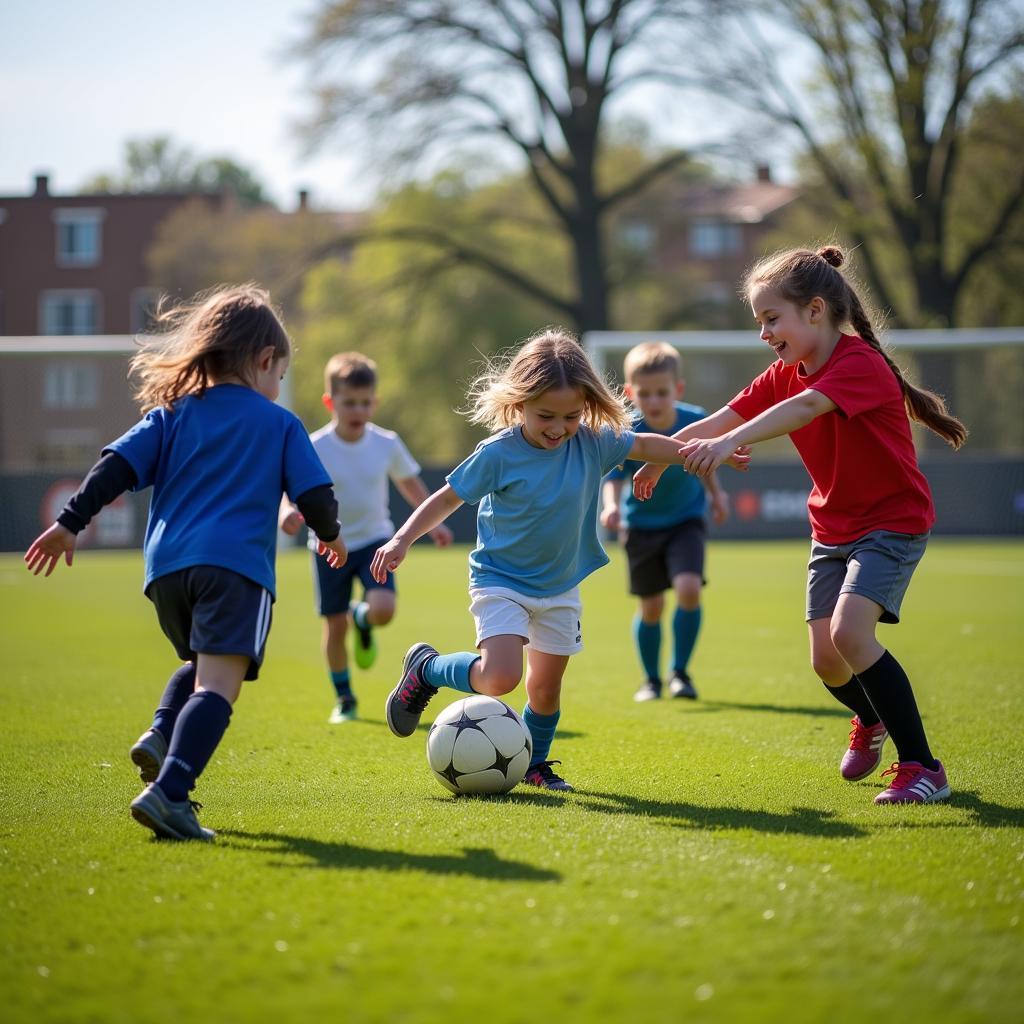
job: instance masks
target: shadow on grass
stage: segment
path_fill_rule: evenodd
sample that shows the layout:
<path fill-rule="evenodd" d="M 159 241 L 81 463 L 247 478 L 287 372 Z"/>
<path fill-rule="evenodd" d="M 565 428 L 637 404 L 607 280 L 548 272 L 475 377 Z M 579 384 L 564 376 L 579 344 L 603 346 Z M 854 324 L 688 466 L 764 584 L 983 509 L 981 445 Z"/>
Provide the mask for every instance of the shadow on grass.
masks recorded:
<path fill-rule="evenodd" d="M 852 713 L 845 709 L 838 707 L 828 707 L 764 704 L 723 701 L 701 700 L 692 705 L 696 709 L 710 712 L 726 710 L 757 711 L 784 714 L 817 717 L 829 717 L 849 719 Z"/>
<path fill-rule="evenodd" d="M 580 790 L 578 795 L 587 798 L 582 804 L 587 810 L 607 814 L 632 814 L 642 817 L 667 819 L 674 827 L 712 829 L 750 830 L 773 833 L 787 833 L 828 838 L 858 837 L 867 835 L 866 830 L 834 818 L 834 812 L 816 808 L 794 807 L 787 814 L 753 809 L 726 807 L 708 807 L 681 802 L 638 798 L 622 794 Z"/>
<path fill-rule="evenodd" d="M 490 848 L 463 848 L 461 854 L 426 854 L 369 848 L 343 842 L 330 842 L 306 836 L 297 836 L 278 833 L 251 833 L 222 829 L 217 835 L 229 841 L 223 844 L 230 848 L 268 855 L 295 855 L 306 858 L 305 864 L 271 859 L 270 866 L 350 870 L 417 871 L 448 875 L 468 875 L 480 878 L 505 881 L 555 882 L 563 879 L 559 872 L 518 861 L 503 860 Z"/>
<path fill-rule="evenodd" d="M 967 811 L 975 820 L 964 823 L 959 827 L 1018 828 L 1024 827 L 1024 807 L 1010 807 L 982 800 L 976 791 L 959 791 L 954 789 L 949 799 L 928 808 L 945 806 Z M 956 823 L 937 818 L 934 822 L 901 821 L 900 825 L 912 827 L 939 827 L 943 828 L 956 827 Z"/>

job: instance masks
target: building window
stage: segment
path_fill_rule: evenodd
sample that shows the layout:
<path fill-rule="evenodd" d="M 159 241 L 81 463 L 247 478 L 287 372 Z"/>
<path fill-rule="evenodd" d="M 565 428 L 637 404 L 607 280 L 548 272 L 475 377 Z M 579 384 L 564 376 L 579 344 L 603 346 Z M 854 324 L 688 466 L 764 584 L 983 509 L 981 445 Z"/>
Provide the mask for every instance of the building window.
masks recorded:
<path fill-rule="evenodd" d="M 150 332 L 154 325 L 156 309 L 160 298 L 160 290 L 153 288 L 135 288 L 131 294 L 129 315 L 130 331 L 134 334 Z"/>
<path fill-rule="evenodd" d="M 50 290 L 42 293 L 40 319 L 40 333 L 44 335 L 86 335 L 99 333 L 98 295 L 94 290 Z"/>
<path fill-rule="evenodd" d="M 79 360 L 64 362 L 56 362 L 47 364 L 44 375 L 44 387 L 43 404 L 48 409 L 75 410 L 96 408 L 99 404 L 100 378 L 98 367 L 94 363 Z"/>
<path fill-rule="evenodd" d="M 67 267 L 78 267 L 95 266 L 100 262 L 102 251 L 102 223 L 105 211 L 98 209 L 74 208 L 57 209 L 53 215 L 56 226 L 56 257 L 58 266 Z"/>
<path fill-rule="evenodd" d="M 693 255 L 699 257 L 712 258 L 741 252 L 742 238 L 740 225 L 718 221 L 697 221 L 692 224 L 690 230 L 690 248 Z"/>
<path fill-rule="evenodd" d="M 636 254 L 648 254 L 652 249 L 655 242 L 655 232 L 653 227 L 644 221 L 634 220 L 628 220 L 623 223 L 620 230 L 620 238 L 623 245 L 630 251 Z"/>

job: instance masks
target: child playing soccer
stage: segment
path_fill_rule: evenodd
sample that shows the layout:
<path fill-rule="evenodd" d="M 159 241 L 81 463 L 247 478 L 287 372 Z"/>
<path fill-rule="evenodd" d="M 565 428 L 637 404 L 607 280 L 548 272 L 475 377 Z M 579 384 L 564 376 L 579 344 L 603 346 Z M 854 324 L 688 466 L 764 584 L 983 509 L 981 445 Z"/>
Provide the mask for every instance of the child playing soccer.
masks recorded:
<path fill-rule="evenodd" d="M 704 584 L 705 512 L 709 498 L 714 522 L 723 523 L 728 515 L 728 498 L 712 472 L 702 482 L 679 467 L 669 467 L 653 497 L 640 503 L 629 488 L 622 499 L 623 481 L 631 479 L 641 464 L 631 460 L 612 470 L 604 482 L 601 524 L 612 530 L 622 528 L 631 592 L 639 598 L 639 609 L 633 621 L 633 638 L 646 679 L 633 697 L 638 703 L 661 697 L 660 657 L 665 590 L 673 590 L 677 601 L 672 620 L 673 654 L 669 693 L 673 698 L 698 698 L 688 668 L 702 622 L 701 593 Z M 707 416 L 705 409 L 680 402 L 684 389 L 678 352 L 665 342 L 645 342 L 628 351 L 624 363 L 626 395 L 637 409 L 632 426 L 635 431 L 670 434 Z"/>
<path fill-rule="evenodd" d="M 373 629 L 391 622 L 396 610 L 395 584 L 391 576 L 379 585 L 369 573 L 373 552 L 395 532 L 388 504 L 388 478 L 414 509 L 430 495 L 419 474 L 420 468 L 397 434 L 369 422 L 377 406 L 375 362 L 356 352 L 334 355 L 326 364 L 323 403 L 332 415 L 332 421 L 309 436 L 346 511 L 342 535 L 349 553 L 345 568 L 336 572 L 322 554 L 318 554 L 316 537 L 310 533 L 317 607 L 324 621 L 322 647 L 337 701 L 328 721 L 337 725 L 357 718 L 357 701 L 353 691 L 345 644 L 350 616 L 355 629 L 354 650 L 356 665 L 365 670 L 374 663 L 377 651 Z M 292 536 L 302 527 L 302 515 L 291 502 L 282 502 L 281 529 Z M 452 542 L 452 532 L 441 524 L 430 532 L 435 545 L 443 548 Z M 362 601 L 351 603 L 352 589 L 355 578 L 362 585 Z"/>
<path fill-rule="evenodd" d="M 428 643 L 415 643 L 406 653 L 401 677 L 385 704 L 388 724 L 395 736 L 411 736 L 428 701 L 442 686 L 499 697 L 515 689 L 523 673 L 523 646 L 527 646 L 525 720 L 534 741 L 533 757 L 524 779 L 529 784 L 562 791 L 573 788 L 553 771 L 548 756 L 559 718 L 562 679 L 570 656 L 582 650 L 580 582 L 608 560 L 597 536 L 597 509 L 603 475 L 627 458 L 669 463 L 682 462 L 677 443 L 661 434 L 631 432 L 626 407 L 595 372 L 579 342 L 563 329 L 549 329 L 531 337 L 511 359 L 492 365 L 471 387 L 469 419 L 499 431 L 485 441 L 447 477 L 447 483 L 422 504 L 372 559 L 372 575 L 380 583 L 399 566 L 415 540 L 438 525 L 463 502 L 479 503 L 477 545 L 470 556 L 470 609 L 475 621 L 477 651 L 441 654 Z M 729 458 L 740 467 L 748 458 L 744 452 Z"/>
<path fill-rule="evenodd" d="M 883 774 L 892 780 L 874 799 L 878 804 L 937 801 L 951 795 L 945 769 L 932 755 L 909 679 L 898 661 L 875 638 L 877 622 L 898 623 L 902 599 L 926 545 L 934 517 L 930 488 L 917 463 L 909 419 L 914 418 L 958 449 L 967 437 L 965 425 L 947 413 L 941 397 L 910 384 L 882 348 L 861 299 L 839 269 L 846 259 L 841 249 L 830 245 L 815 252 L 803 249 L 784 251 L 755 265 L 743 284 L 762 337 L 778 359 L 723 409 L 673 436 L 687 441 L 686 470 L 702 475 L 712 472 L 738 446 L 789 434 L 813 480 L 808 506 L 812 535 L 807 588 L 807 612 L 812 666 L 832 695 L 854 713 L 851 743 L 840 764 L 841 777 L 855 782 L 877 770 L 887 735 L 894 741 L 899 759 Z M 661 470 L 646 466 L 633 477 L 637 497 L 647 497 Z"/>
<path fill-rule="evenodd" d="M 330 481 L 297 416 L 274 404 L 290 358 L 290 342 L 265 293 L 251 286 L 218 289 L 159 317 L 165 331 L 159 346 L 147 347 L 134 357 L 132 367 L 142 381 L 137 395 L 145 417 L 108 447 L 54 523 L 31 544 L 24 558 L 30 570 L 49 576 L 62 554 L 70 567 L 78 534 L 101 509 L 125 491 L 153 487 L 144 546 L 146 596 L 154 603 L 162 630 L 185 665 L 171 676 L 151 725 L 129 752 L 147 788 L 130 804 L 133 818 L 162 838 L 212 840 L 215 832 L 200 825 L 189 794 L 224 734 L 244 680 L 256 680 L 264 655 L 274 600 L 277 514 L 283 492 L 293 497 L 331 564 L 339 567 L 347 558 Z"/>

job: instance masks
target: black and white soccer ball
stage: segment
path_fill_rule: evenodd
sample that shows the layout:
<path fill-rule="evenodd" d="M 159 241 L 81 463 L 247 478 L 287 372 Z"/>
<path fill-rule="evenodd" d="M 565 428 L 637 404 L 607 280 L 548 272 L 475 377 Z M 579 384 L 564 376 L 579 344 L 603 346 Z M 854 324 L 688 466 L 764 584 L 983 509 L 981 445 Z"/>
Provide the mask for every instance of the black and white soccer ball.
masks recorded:
<path fill-rule="evenodd" d="M 438 715 L 430 728 L 426 745 L 427 761 L 439 783 L 454 794 L 490 794 L 506 792 L 522 780 L 531 759 L 533 747 L 532 737 L 522 718 L 500 699 L 482 695 L 476 695 L 455 702 Z"/>

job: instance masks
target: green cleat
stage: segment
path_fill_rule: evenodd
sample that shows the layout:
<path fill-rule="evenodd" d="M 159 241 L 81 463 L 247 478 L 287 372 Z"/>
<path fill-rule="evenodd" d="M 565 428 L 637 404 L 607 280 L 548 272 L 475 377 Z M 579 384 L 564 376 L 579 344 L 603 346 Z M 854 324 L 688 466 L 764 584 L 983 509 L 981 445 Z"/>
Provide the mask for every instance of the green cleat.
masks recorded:
<path fill-rule="evenodd" d="M 355 628 L 354 653 L 355 661 L 359 668 L 365 670 L 370 668 L 375 662 L 377 655 L 377 646 L 372 627 L 368 626 L 364 628 L 357 625 L 353 614 L 353 624 Z"/>

